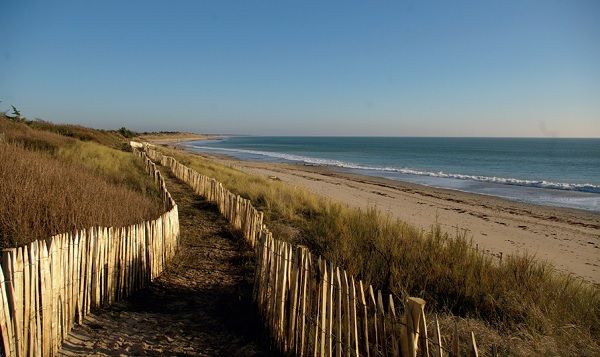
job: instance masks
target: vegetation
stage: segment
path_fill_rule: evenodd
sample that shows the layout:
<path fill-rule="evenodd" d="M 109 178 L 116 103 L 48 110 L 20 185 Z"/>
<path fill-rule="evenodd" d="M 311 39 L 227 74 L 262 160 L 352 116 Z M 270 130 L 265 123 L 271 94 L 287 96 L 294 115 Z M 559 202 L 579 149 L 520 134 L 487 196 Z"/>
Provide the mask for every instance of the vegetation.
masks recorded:
<path fill-rule="evenodd" d="M 56 124 L 41 120 L 27 121 L 27 123 L 30 128 L 55 133 L 65 137 L 68 137 L 87 142 L 93 142 L 113 148 L 122 149 L 127 142 L 124 136 L 118 131 L 96 130 L 77 125 L 67 124 Z"/>
<path fill-rule="evenodd" d="M 145 174 L 143 164 L 130 153 L 116 150 L 126 142 L 119 134 L 69 125 L 57 125 L 40 121 L 16 121 L 4 116 L 0 116 L 0 216 L 0 248 L 25 244 L 33 240 L 46 238 L 54 234 L 96 225 L 111 226 L 127 225 L 147 219 L 153 219 L 163 212 L 160 197 L 150 177 Z"/>
<path fill-rule="evenodd" d="M 401 297 L 408 295 L 425 297 L 429 310 L 446 316 L 441 323 L 449 325 L 453 315 L 461 316 L 462 330 L 474 329 L 480 337 L 478 342 L 485 348 L 487 343 L 499 343 L 512 354 L 530 355 L 536 354 L 592 355 L 600 353 L 600 293 L 597 287 L 573 277 L 557 272 L 551 265 L 527 255 L 507 256 L 501 264 L 494 258 L 478 253 L 466 238 L 458 233 L 452 237 L 445 234 L 433 222 L 431 229 L 425 232 L 384 215 L 374 209 L 364 210 L 350 208 L 275 181 L 245 173 L 199 156 L 175 150 L 163 149 L 181 162 L 220 181 L 231 191 L 251 200 L 256 207 L 265 212 L 266 221 L 276 237 L 308 246 L 311 250 L 346 268 L 348 272 L 381 289 Z"/>
<path fill-rule="evenodd" d="M 526 255 L 508 256 L 501 263 L 474 250 L 468 238 L 458 232 L 453 236 L 443 233 L 434 222 L 426 232 L 373 210 L 353 209 L 279 182 L 248 174 L 203 157 L 175 150 L 163 149 L 183 163 L 222 182 L 230 190 L 252 200 L 253 204 L 265 213 L 266 222 L 276 237 L 307 246 L 314 252 L 343 267 L 360 279 L 400 298 L 410 295 L 426 298 L 430 312 L 440 313 L 446 332 L 458 318 L 460 332 L 475 330 L 480 346 L 496 343 L 511 354 L 530 355 L 600 355 L 600 293 L 598 287 L 559 272 L 551 265 Z M 74 125 L 57 125 L 40 120 L 28 121 L 14 108 L 12 117 L 0 114 L 0 247 L 19 245 L 65 231 L 97 225 L 124 225 L 155 217 L 161 213 L 161 203 L 155 187 L 138 160 L 123 150 L 129 137 L 136 134 L 123 127 L 117 131 L 100 131 Z"/>
<path fill-rule="evenodd" d="M 123 127 L 118 130 L 119 135 L 120 134 L 126 138 L 132 138 L 138 135 L 139 134 L 135 132 L 128 129 L 124 127 Z"/>
<path fill-rule="evenodd" d="M 12 111 L 12 116 L 7 116 L 7 118 L 16 122 L 23 122 L 24 120 L 21 115 L 21 112 L 13 105 L 11 105 Z"/>

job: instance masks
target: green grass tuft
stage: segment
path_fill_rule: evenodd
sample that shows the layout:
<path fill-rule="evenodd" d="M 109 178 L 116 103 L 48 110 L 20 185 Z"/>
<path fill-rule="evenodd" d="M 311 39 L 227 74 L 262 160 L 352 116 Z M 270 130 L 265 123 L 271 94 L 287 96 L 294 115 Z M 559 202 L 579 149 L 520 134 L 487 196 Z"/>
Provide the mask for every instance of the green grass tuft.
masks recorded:
<path fill-rule="evenodd" d="M 213 160 L 177 150 L 162 149 L 184 164 L 223 183 L 229 190 L 251 200 L 257 208 L 265 213 L 266 222 L 277 238 L 308 246 L 314 252 L 343 267 L 356 277 L 398 297 L 419 296 L 427 300 L 429 312 L 448 313 L 463 317 L 467 321 L 481 321 L 476 325 L 485 330 L 475 332 L 485 336 L 504 336 L 494 341 L 503 344 L 504 350 L 523 355 L 531 354 L 570 354 L 582 346 L 591 354 L 600 353 L 600 291 L 596 286 L 557 271 L 553 266 L 530 255 L 508 255 L 500 264 L 497 259 L 477 252 L 467 237 L 459 231 L 453 236 L 443 233 L 435 221 L 426 232 L 372 209 L 364 210 L 348 207 L 283 183 L 252 175 L 217 163 Z M 482 346 L 486 347 L 486 341 L 481 341 Z"/>

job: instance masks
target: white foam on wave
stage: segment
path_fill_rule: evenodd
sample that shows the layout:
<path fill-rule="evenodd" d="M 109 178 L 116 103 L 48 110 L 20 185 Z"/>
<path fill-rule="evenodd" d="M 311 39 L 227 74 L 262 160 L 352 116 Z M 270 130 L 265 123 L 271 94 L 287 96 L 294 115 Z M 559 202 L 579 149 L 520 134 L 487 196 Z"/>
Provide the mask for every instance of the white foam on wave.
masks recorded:
<path fill-rule="evenodd" d="M 240 153 L 257 155 L 315 165 L 332 166 L 351 169 L 379 171 L 422 176 L 467 180 L 519 186 L 533 187 L 593 193 L 600 193 L 600 185 L 596 185 L 589 183 L 584 184 L 555 182 L 543 180 L 526 180 L 522 179 L 460 174 L 454 173 L 448 173 L 441 171 L 436 172 L 424 171 L 410 168 L 376 167 L 368 166 L 337 160 L 316 158 L 284 153 L 242 149 L 235 149 L 227 148 L 190 145 L 191 147 L 204 150 L 208 150 Z"/>

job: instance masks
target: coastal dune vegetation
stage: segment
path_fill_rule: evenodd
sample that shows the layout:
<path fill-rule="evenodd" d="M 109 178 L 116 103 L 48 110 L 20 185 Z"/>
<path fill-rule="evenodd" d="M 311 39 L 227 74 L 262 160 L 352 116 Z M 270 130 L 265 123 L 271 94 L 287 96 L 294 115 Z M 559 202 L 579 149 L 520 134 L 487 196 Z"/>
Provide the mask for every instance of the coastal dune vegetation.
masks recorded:
<path fill-rule="evenodd" d="M 418 296 L 426 299 L 429 312 L 438 314 L 445 331 L 452 331 L 456 323 L 465 337 L 468 331 L 475 330 L 482 351 L 489 350 L 492 344 L 500 345 L 500 351 L 513 355 L 600 355 L 600 291 L 597 286 L 572 276 L 557 271 L 551 264 L 537 259 L 532 255 L 507 255 L 501 260 L 477 251 L 468 238 L 459 229 L 453 236 L 443 232 L 432 216 L 431 229 L 423 230 L 387 216 L 372 208 L 365 210 L 351 208 L 278 181 L 251 174 L 217 162 L 210 157 L 162 147 L 166 154 L 173 156 L 183 164 L 217 180 L 234 193 L 251 200 L 256 207 L 265 213 L 265 220 L 275 237 L 309 247 L 314 253 L 322 255 L 335 264 L 345 267 L 348 272 L 377 288 L 401 298 L 408 296 Z"/>
<path fill-rule="evenodd" d="M 278 181 L 247 173 L 220 163 L 213 158 L 162 147 L 166 154 L 173 156 L 183 164 L 220 181 L 231 191 L 251 200 L 257 209 L 265 212 L 265 221 L 275 237 L 306 246 L 313 252 L 346 269 L 349 273 L 400 300 L 407 296 L 422 296 L 427 302 L 428 315 L 438 314 L 443 331 L 452 331 L 456 323 L 463 338 L 473 329 L 481 351 L 488 351 L 492 344 L 498 345 L 501 352 L 513 355 L 600 355 L 600 293 L 597 286 L 558 271 L 551 265 L 531 255 L 505 255 L 502 261 L 477 251 L 461 229 L 452 235 L 443 232 L 433 217 L 430 229 L 423 230 L 385 215 L 374 208 L 364 210 L 351 208 Z M 74 125 L 56 125 L 49 122 L 14 120 L 0 114 L 0 247 L 13 247 L 56 234 L 97 225 L 120 226 L 154 218 L 163 212 L 160 196 L 151 179 L 145 173 L 142 163 L 128 151 L 127 140 L 136 134 L 124 128 L 118 131 L 101 131 Z M 444 336 L 446 344 L 451 336 Z"/>
<path fill-rule="evenodd" d="M 96 130 L 72 125 L 55 125 L 47 122 L 16 120 L 0 115 L 0 219 L 0 247 L 12 247 L 22 245 L 38 239 L 46 239 L 52 235 L 98 225 L 107 226 L 122 226 L 157 217 L 163 212 L 160 196 L 151 178 L 146 175 L 142 164 L 132 153 L 123 151 L 127 143 L 126 138 L 117 132 Z"/>

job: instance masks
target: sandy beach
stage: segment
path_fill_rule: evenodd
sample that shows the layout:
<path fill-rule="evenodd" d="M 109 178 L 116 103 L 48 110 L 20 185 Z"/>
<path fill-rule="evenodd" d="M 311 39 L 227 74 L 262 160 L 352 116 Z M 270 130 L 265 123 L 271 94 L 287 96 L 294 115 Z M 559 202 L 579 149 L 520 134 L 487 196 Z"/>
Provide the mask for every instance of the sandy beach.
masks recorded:
<path fill-rule="evenodd" d="M 295 164 L 269 163 L 239 160 L 225 155 L 201 153 L 187 150 L 194 153 L 249 173 L 279 180 L 291 185 L 304 188 L 316 194 L 359 208 L 374 207 L 394 217 L 427 230 L 436 222 L 447 232 L 452 235 L 459 231 L 467 235 L 480 250 L 497 257 L 515 253 L 534 254 L 538 259 L 550 261 L 558 270 L 578 276 L 593 283 L 600 284 L 600 214 L 589 211 L 531 204 L 513 201 L 497 197 L 439 188 L 382 178 L 341 172 L 330 167 Z M 175 146 L 185 149 L 181 142 L 199 140 L 194 135 L 187 137 L 165 137 L 158 141 L 154 138 L 150 141 L 156 144 Z M 203 136 L 212 138 L 219 136 Z"/>
<path fill-rule="evenodd" d="M 164 133 L 156 133 L 145 135 L 140 135 L 136 140 L 149 142 L 157 145 L 166 144 L 175 144 L 188 141 L 207 140 L 212 140 L 220 138 L 220 135 L 207 134 L 185 133 L 187 132 L 177 133 L 170 133 L 166 132 Z"/>
<path fill-rule="evenodd" d="M 466 233 L 481 250 L 498 257 L 513 253 L 524 253 L 533 254 L 539 259 L 550 261 L 561 271 L 573 274 L 595 283 L 600 284 L 600 214 L 579 210 L 537 205 L 512 201 L 496 197 L 436 188 L 394 180 L 341 172 L 328 167 L 243 161 L 220 155 L 211 155 L 203 153 L 201 155 L 249 173 L 280 180 L 288 184 L 304 188 L 316 194 L 359 208 L 374 207 L 408 223 L 427 229 L 437 221 L 445 232 L 455 234 L 458 230 Z"/>

